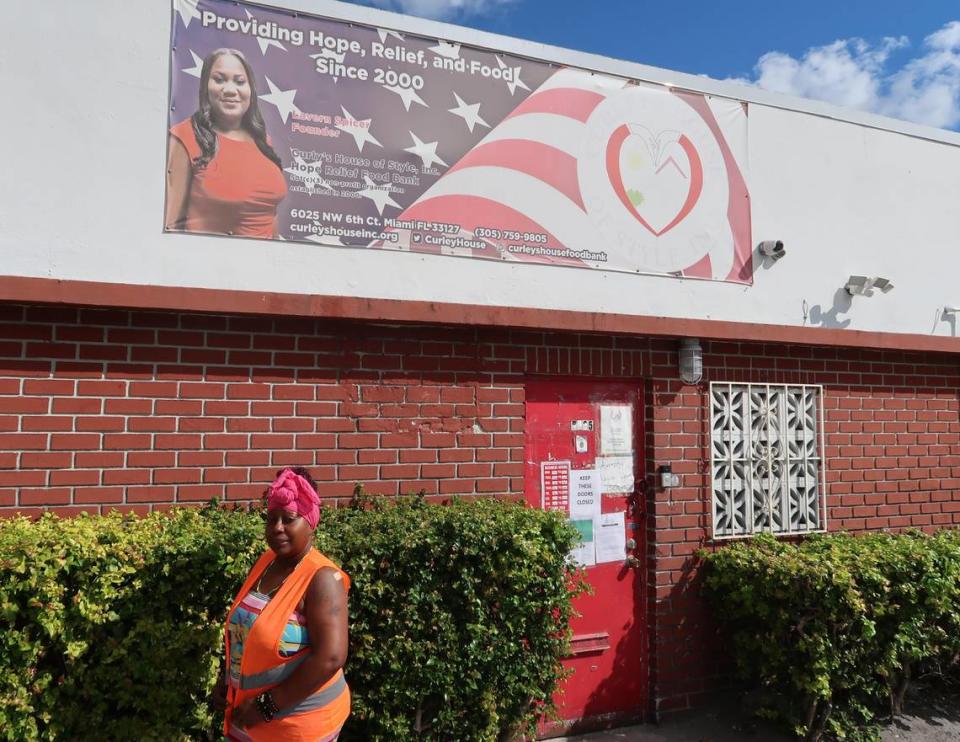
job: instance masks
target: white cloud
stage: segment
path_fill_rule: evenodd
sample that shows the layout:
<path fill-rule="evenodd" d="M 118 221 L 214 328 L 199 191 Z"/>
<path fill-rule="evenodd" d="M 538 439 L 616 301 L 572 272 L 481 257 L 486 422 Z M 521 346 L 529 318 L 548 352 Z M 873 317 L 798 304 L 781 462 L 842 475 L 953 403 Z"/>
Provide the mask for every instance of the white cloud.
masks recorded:
<path fill-rule="evenodd" d="M 781 52 L 770 52 L 760 57 L 751 78 L 738 78 L 734 81 L 754 85 L 772 91 L 816 99 L 942 128 L 960 127 L 960 21 L 953 21 L 926 37 L 919 52 L 905 62 L 894 66 L 890 57 L 910 44 L 906 37 L 886 38 L 874 46 L 859 38 L 839 40 L 825 46 L 809 48 L 800 60 Z"/>
<path fill-rule="evenodd" d="M 486 14 L 514 2 L 516 0 L 361 0 L 366 4 L 385 9 L 417 16 L 444 20 Z"/>

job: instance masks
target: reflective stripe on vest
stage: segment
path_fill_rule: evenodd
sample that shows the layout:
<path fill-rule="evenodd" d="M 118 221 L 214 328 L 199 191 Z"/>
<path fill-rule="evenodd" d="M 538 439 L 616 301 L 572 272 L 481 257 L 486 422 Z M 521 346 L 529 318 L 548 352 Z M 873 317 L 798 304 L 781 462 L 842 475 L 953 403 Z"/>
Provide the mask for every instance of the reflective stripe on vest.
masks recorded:
<path fill-rule="evenodd" d="M 304 699 L 291 708 L 284 709 L 277 713 L 274 718 L 279 719 L 302 713 L 313 711 L 329 704 L 339 697 L 347 688 L 346 680 L 341 670 L 335 681 L 325 688 Z"/>
<path fill-rule="evenodd" d="M 308 653 L 305 653 L 301 656 L 295 658 L 284 664 L 259 673 L 250 674 L 241 676 L 239 687 L 245 690 L 255 689 L 267 686 L 272 686 L 277 685 L 287 678 L 306 658 Z"/>

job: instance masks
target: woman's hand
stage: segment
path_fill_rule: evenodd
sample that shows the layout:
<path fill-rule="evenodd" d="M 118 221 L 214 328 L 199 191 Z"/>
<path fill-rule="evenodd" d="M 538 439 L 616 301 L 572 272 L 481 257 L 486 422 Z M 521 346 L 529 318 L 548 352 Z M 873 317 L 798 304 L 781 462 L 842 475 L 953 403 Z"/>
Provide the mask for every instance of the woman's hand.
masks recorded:
<path fill-rule="evenodd" d="M 266 721 L 257 707 L 253 698 L 243 702 L 238 706 L 234 710 L 231 717 L 231 724 L 245 729 L 249 729 Z"/>

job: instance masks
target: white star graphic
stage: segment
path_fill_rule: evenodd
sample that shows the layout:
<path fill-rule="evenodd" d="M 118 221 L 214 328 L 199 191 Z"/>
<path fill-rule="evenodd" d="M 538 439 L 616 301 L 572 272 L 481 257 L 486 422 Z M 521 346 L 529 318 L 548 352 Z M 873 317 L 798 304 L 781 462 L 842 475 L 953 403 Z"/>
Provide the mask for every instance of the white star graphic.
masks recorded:
<path fill-rule="evenodd" d="M 317 191 L 322 189 L 333 190 L 331 186 L 326 182 L 322 176 L 323 163 L 321 161 L 309 162 L 298 156 L 294 157 L 297 167 L 291 167 L 285 168 L 285 172 L 290 173 L 293 178 L 302 182 L 308 188 L 312 191 Z"/>
<path fill-rule="evenodd" d="M 398 95 L 401 99 L 406 110 L 409 111 L 411 104 L 415 102 L 427 108 L 428 106 L 414 89 L 402 87 L 398 85 L 391 86 L 381 83 L 382 87 Z"/>
<path fill-rule="evenodd" d="M 394 37 L 401 41 L 405 40 L 403 36 L 399 33 L 393 30 L 377 28 L 377 32 L 379 36 L 381 44 L 385 42 L 387 37 L 390 36 Z"/>
<path fill-rule="evenodd" d="M 199 57 L 196 53 L 191 50 L 189 50 L 195 65 L 191 68 L 184 68 L 180 71 L 199 79 L 202 73 L 203 59 Z"/>
<path fill-rule="evenodd" d="M 414 145 L 403 150 L 416 155 L 422 159 L 424 168 L 429 168 L 436 162 L 446 166 L 447 164 L 436 153 L 438 142 L 426 143 L 420 140 L 411 130 L 410 134 L 414 142 Z"/>
<path fill-rule="evenodd" d="M 286 123 L 291 113 L 295 112 L 299 113 L 300 109 L 295 104 L 296 89 L 282 90 L 273 83 L 268 76 L 265 78 L 270 90 L 269 94 L 259 96 L 260 100 L 268 102 L 276 107 L 284 123 Z"/>
<path fill-rule="evenodd" d="M 272 46 L 280 49 L 286 52 L 286 49 L 281 42 L 273 39 L 266 39 L 261 37 L 257 37 L 257 41 L 261 49 L 262 54 L 265 55 L 268 48 Z"/>
<path fill-rule="evenodd" d="M 281 42 L 273 39 L 270 39 L 257 36 L 256 39 L 263 55 L 265 55 L 268 48 L 272 46 L 280 49 L 286 52 L 286 49 Z M 253 19 L 252 15 L 248 10 L 244 9 L 248 19 Z"/>
<path fill-rule="evenodd" d="M 318 53 L 309 55 L 312 59 L 325 58 L 329 58 L 339 63 L 343 63 L 345 57 L 345 53 L 339 54 L 329 49 L 324 48 Z M 331 76 L 335 83 L 338 82 L 338 76 Z"/>
<path fill-rule="evenodd" d="M 429 48 L 429 50 L 434 52 L 439 56 L 451 59 L 455 59 L 459 58 L 460 48 L 460 43 L 452 43 L 440 40 L 437 45 Z"/>
<path fill-rule="evenodd" d="M 382 146 L 378 140 L 372 136 L 370 132 L 372 119 L 358 120 L 343 107 L 341 107 L 344 117 L 351 123 L 343 124 L 336 124 L 337 128 L 353 136 L 360 152 L 363 152 L 363 147 L 366 142 L 370 142 L 377 146 Z"/>
<path fill-rule="evenodd" d="M 345 58 L 345 53 L 339 54 L 330 49 L 323 48 L 319 53 L 309 55 L 312 59 L 323 58 L 330 58 L 339 63 L 343 62 Z"/>
<path fill-rule="evenodd" d="M 470 132 L 472 133 L 475 125 L 479 124 L 485 127 L 489 128 L 489 124 L 482 119 L 479 114 L 480 103 L 470 104 L 466 104 L 458 94 L 454 91 L 454 95 L 458 105 L 452 109 L 447 109 L 453 114 L 463 118 Z"/>
<path fill-rule="evenodd" d="M 185 27 L 189 28 L 191 20 L 195 18 L 200 18 L 200 14 L 197 8 L 198 0 L 173 0 L 173 10 L 180 15 Z"/>
<path fill-rule="evenodd" d="M 392 198 L 389 190 L 390 186 L 377 184 L 367 176 L 363 176 L 367 187 L 360 191 L 360 195 L 373 201 L 380 215 L 382 215 L 385 207 L 389 205 L 396 208 L 402 208 Z"/>
<path fill-rule="evenodd" d="M 520 79 L 521 67 L 519 66 L 510 67 L 503 62 L 501 58 L 497 55 L 496 59 L 501 70 L 502 69 L 512 69 L 512 79 L 506 81 L 511 94 L 514 95 L 516 90 L 518 87 L 528 91 L 531 89 Z"/>

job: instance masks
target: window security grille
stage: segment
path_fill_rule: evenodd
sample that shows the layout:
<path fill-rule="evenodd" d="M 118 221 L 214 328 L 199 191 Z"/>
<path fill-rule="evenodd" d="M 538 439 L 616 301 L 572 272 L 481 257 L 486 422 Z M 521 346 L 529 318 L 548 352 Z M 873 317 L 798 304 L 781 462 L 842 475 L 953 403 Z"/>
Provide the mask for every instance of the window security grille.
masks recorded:
<path fill-rule="evenodd" d="M 712 516 L 714 538 L 730 538 L 764 532 L 779 534 L 797 534 L 826 530 L 825 490 L 822 463 L 823 418 L 821 386 L 807 385 L 743 384 L 713 382 L 710 386 L 711 424 Z"/>

